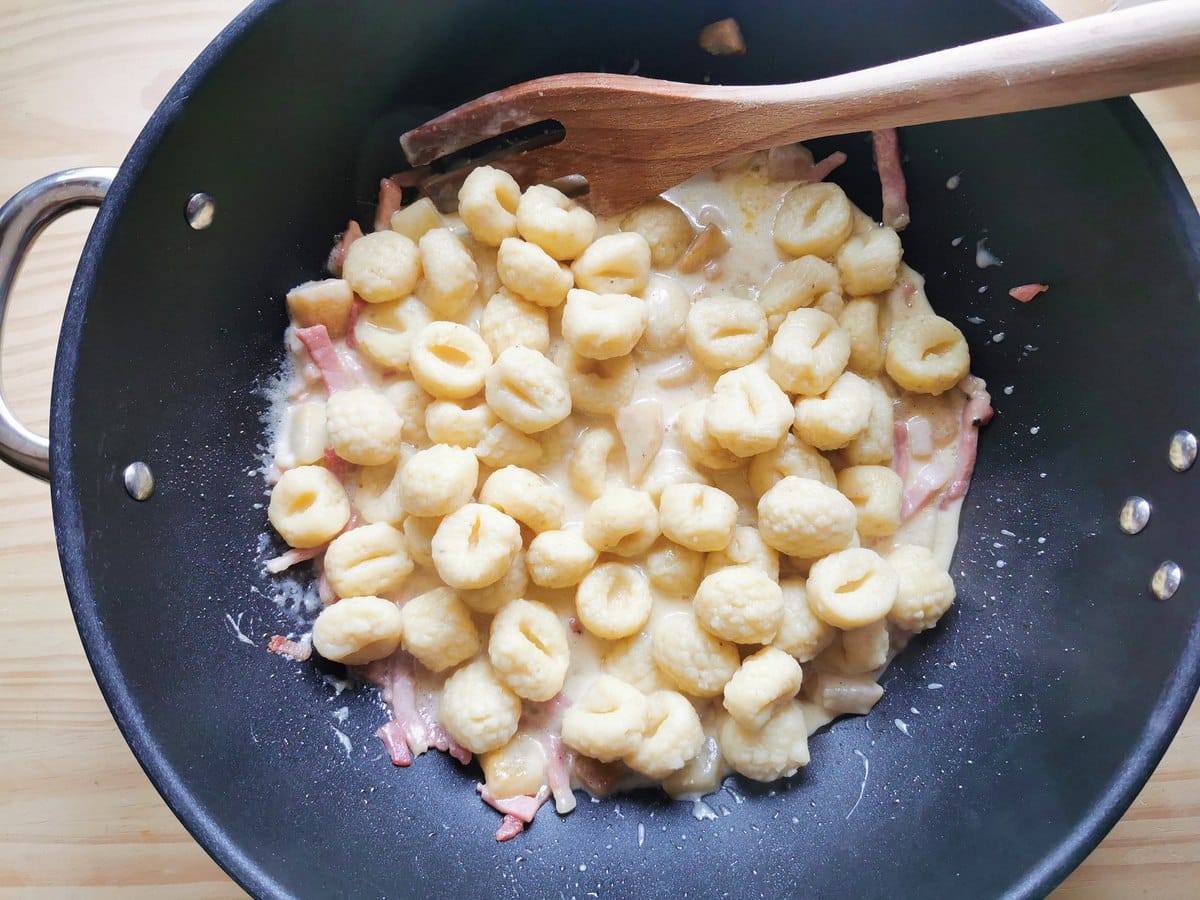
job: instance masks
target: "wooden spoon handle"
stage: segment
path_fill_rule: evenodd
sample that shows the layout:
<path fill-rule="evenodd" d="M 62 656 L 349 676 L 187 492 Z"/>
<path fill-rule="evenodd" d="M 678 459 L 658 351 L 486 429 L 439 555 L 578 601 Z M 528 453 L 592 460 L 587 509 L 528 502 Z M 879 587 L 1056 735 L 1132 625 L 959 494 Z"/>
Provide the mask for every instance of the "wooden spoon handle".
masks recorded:
<path fill-rule="evenodd" d="M 735 128 L 743 137 L 751 127 L 763 135 L 758 148 L 823 136 L 1052 107 L 1200 81 L 1200 2 L 1196 0 L 1159 0 L 1151 5 L 1008 35 L 834 77 L 792 85 L 714 88 L 725 100 L 739 103 L 746 118 Z"/>

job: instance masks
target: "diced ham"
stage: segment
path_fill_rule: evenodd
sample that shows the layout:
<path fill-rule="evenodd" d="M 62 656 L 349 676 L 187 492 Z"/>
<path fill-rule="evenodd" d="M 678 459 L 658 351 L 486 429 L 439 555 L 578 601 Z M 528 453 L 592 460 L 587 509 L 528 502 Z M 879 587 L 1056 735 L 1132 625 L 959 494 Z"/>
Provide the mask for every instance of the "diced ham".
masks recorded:
<path fill-rule="evenodd" d="M 413 755 L 418 756 L 427 751 L 431 744 L 428 727 L 419 707 L 415 677 L 415 660 L 403 651 L 398 651 L 385 659 L 373 662 L 358 669 L 360 676 L 377 687 L 385 703 L 389 704 L 399 733 Z"/>
<path fill-rule="evenodd" d="M 324 544 L 311 548 L 292 548 L 276 557 L 267 560 L 263 567 L 268 574 L 278 574 L 299 563 L 310 560 L 324 552 L 329 544 Z"/>
<path fill-rule="evenodd" d="M 327 270 L 336 277 L 340 277 L 347 252 L 351 244 L 363 235 L 361 228 L 355 220 L 348 221 L 346 230 L 338 236 L 328 258 L 326 266 Z"/>
<path fill-rule="evenodd" d="M 510 814 L 506 814 L 503 819 L 501 824 L 496 833 L 495 837 L 497 842 L 504 842 L 513 839 L 523 832 L 525 825 L 519 818 Z"/>
<path fill-rule="evenodd" d="M 294 641 L 282 635 L 273 635 L 268 642 L 267 647 L 269 652 L 289 658 L 298 662 L 303 662 L 309 659 L 312 653 L 312 647 L 310 643 Z"/>
<path fill-rule="evenodd" d="M 797 143 L 772 148 L 767 152 L 766 167 L 768 179 L 772 181 L 795 181 L 811 183 L 822 181 L 836 169 L 847 161 L 847 155 L 841 151 L 836 151 L 818 162 L 814 160 L 811 151 L 802 144 Z"/>
<path fill-rule="evenodd" d="M 938 459 L 921 467 L 911 482 L 906 485 L 902 499 L 900 516 L 901 522 L 906 522 L 929 502 L 955 474 L 955 468 L 946 461 Z"/>
<path fill-rule="evenodd" d="M 349 389 L 357 386 L 353 378 L 347 373 L 327 331 L 323 323 L 306 328 L 295 329 L 295 335 L 301 342 L 318 368 L 328 390 L 332 392 Z"/>
<path fill-rule="evenodd" d="M 958 386 L 969 397 L 963 411 L 957 450 L 957 466 L 953 480 L 942 501 L 943 509 L 966 493 L 969 486 L 976 458 L 979 428 L 991 420 L 994 413 L 991 403 L 991 398 L 984 381 L 969 374 Z"/>
<path fill-rule="evenodd" d="M 347 331 L 345 337 L 346 346 L 353 350 L 357 350 L 357 340 L 355 334 L 355 328 L 362 311 L 367 302 L 363 300 L 356 294 L 351 306 L 348 318 Z"/>
<path fill-rule="evenodd" d="M 741 55 L 745 53 L 747 48 L 739 26 L 736 20 L 732 18 L 727 18 L 712 23 L 704 27 L 700 33 L 698 42 L 702 49 L 714 56 Z"/>
<path fill-rule="evenodd" d="M 377 730 L 377 735 L 383 743 L 394 766 L 401 767 L 408 767 L 413 762 L 413 757 L 406 740 L 403 726 L 393 718 Z"/>
<path fill-rule="evenodd" d="M 891 467 L 900 478 L 902 482 L 906 481 L 909 465 L 908 444 L 908 427 L 906 421 L 895 421 L 893 439 L 894 447 Z"/>
<path fill-rule="evenodd" d="M 835 170 L 846 162 L 848 158 L 843 151 L 836 151 L 814 164 L 804 180 L 811 183 L 821 182 Z"/>
<path fill-rule="evenodd" d="M 916 286 L 913 282 L 906 280 L 901 287 L 903 298 L 906 306 L 910 308 L 913 306 L 913 302 L 916 292 Z"/>
<path fill-rule="evenodd" d="M 883 206 L 882 217 L 884 224 L 898 231 L 904 229 L 910 222 L 906 182 L 901 163 L 896 129 L 891 128 L 872 131 L 875 161 L 881 184 Z"/>
<path fill-rule="evenodd" d="M 325 573 L 323 571 L 318 580 L 317 586 L 319 598 L 323 606 L 329 606 L 335 603 L 340 599 L 334 590 Z"/>
<path fill-rule="evenodd" d="M 583 634 L 585 628 L 577 617 L 571 616 L 568 621 L 568 626 L 572 633 L 577 634 Z"/>
<path fill-rule="evenodd" d="M 389 230 L 392 215 L 402 207 L 402 188 L 393 178 L 383 178 L 380 183 L 380 189 L 374 225 L 374 231 Z"/>
<path fill-rule="evenodd" d="M 1031 283 L 1014 287 L 1009 291 L 1009 295 L 1018 301 L 1023 303 L 1027 303 L 1031 301 L 1040 294 L 1048 290 L 1048 285 L 1037 283 Z"/>

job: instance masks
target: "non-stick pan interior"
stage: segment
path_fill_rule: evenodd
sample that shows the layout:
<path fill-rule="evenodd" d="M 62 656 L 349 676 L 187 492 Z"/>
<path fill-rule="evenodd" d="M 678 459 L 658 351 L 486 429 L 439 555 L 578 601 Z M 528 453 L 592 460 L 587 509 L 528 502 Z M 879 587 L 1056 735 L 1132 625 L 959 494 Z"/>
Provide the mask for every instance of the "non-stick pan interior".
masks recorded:
<path fill-rule="evenodd" d="M 1197 595 L 1189 581 L 1165 604 L 1148 594 L 1150 573 L 1165 558 L 1200 574 L 1193 512 L 1200 507 L 1200 474 L 1174 474 L 1165 461 L 1171 432 L 1200 423 L 1197 216 L 1159 144 L 1129 101 L 904 130 L 912 213 L 905 258 L 926 276 L 933 304 L 969 335 L 977 373 L 989 380 L 998 415 L 985 432 L 954 569 L 961 600 L 939 629 L 914 643 L 887 674 L 887 694 L 869 718 L 839 722 L 812 742 L 813 764 L 788 782 L 766 788 L 736 779 L 709 803 L 717 818 L 697 820 L 692 806 L 645 794 L 581 807 L 563 820 L 547 811 L 514 843 L 495 843 L 496 816 L 473 796 L 475 774 L 434 755 L 403 771 L 391 767 L 373 733 L 385 714 L 366 692 L 340 689 L 333 674 L 266 654 L 265 636 L 296 629 L 261 573 L 266 498 L 256 469 L 265 403 L 255 391 L 278 368 L 286 288 L 318 273 L 332 236 L 352 215 L 369 221 L 375 182 L 398 159 L 373 126 L 412 118 L 520 80 L 561 71 L 602 70 L 711 82 L 780 82 L 830 74 L 1048 21 L 1046 13 L 1023 3 L 915 0 L 848 3 L 404 2 L 291 0 L 257 5 L 185 75 L 138 142 L 96 224 L 64 324 L 54 407 L 54 504 L 64 566 L 82 632 L 102 686 L 138 756 L 185 823 L 240 882 L 258 894 L 320 896 L 737 895 L 973 896 L 1043 892 L 1087 851 L 1153 766 L 1194 691 L 1197 677 Z M 879 212 L 878 185 L 863 135 L 821 142 L 851 156 L 837 178 L 867 212 Z M 701 25 L 734 14 L 751 48 L 744 58 L 712 59 L 694 42 Z M 1155 508 L 1149 529 L 1135 538 L 1118 532 L 1115 513 L 1127 494 L 1144 494 Z M 154 498 L 140 505 L 126 497 L 118 475 L 129 461 L 146 460 L 158 480 Z M 194 191 L 211 193 L 218 209 L 211 229 L 191 231 L 182 210 Z M 1047 281 L 1052 289 L 1025 307 L 1006 296 L 1011 285 Z M 975 242 L 984 239 L 1003 267 L 976 268 Z"/>

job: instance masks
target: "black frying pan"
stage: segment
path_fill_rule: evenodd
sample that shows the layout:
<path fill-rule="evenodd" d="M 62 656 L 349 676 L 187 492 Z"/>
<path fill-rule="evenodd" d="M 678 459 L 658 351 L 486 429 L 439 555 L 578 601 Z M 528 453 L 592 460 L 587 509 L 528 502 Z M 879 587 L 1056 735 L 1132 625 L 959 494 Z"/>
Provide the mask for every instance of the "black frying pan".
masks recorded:
<path fill-rule="evenodd" d="M 262 439 L 260 385 L 280 364 L 284 290 L 316 274 L 335 230 L 369 211 L 378 177 L 401 165 L 393 137 L 431 112 L 532 76 L 584 69 L 732 83 L 799 81 L 1052 21 L 1045 9 L 1026 0 L 827 2 L 385 2 L 378 0 L 258 2 L 206 50 L 157 111 L 107 192 L 78 272 L 63 325 L 54 385 L 50 470 L 62 565 L 84 643 L 114 716 L 159 790 L 200 842 L 250 891 L 265 896 L 783 895 L 879 897 L 1039 895 L 1055 885 L 1117 819 L 1160 758 L 1200 681 L 1197 591 L 1188 580 L 1170 601 L 1156 601 L 1147 585 L 1164 559 L 1196 572 L 1200 474 L 1172 472 L 1166 456 L 1171 433 L 1200 422 L 1199 218 L 1159 143 L 1129 100 L 912 129 L 902 133 L 915 223 L 905 234 L 906 259 L 928 277 L 929 296 L 970 336 L 976 371 L 992 384 L 998 415 L 985 432 L 954 566 L 961 601 L 938 629 L 921 637 L 888 671 L 886 697 L 868 718 L 841 721 L 812 741 L 813 764 L 785 784 L 767 788 L 736 779 L 714 801 L 717 820 L 695 821 L 691 807 L 648 793 L 582 806 L 564 820 L 546 812 L 514 843 L 494 842 L 495 815 L 472 797 L 473 776 L 439 755 L 397 772 L 371 736 L 385 715 L 366 692 L 334 693 L 321 671 L 267 655 L 263 640 L 295 623 L 268 600 L 258 541 L 265 528 L 262 481 L 248 475 Z M 4 213 L 6 253 L 44 216 L 81 198 L 77 179 L 47 199 L 43 185 Z M 878 212 L 878 188 L 864 137 L 821 142 L 851 154 L 839 178 L 859 206 Z M 745 58 L 712 59 L 694 43 L 701 25 L 734 14 L 752 48 Z M 1134 538 L 1117 529 L 1117 510 L 1131 493 L 1152 501 L 1151 525 Z M 121 474 L 136 459 L 151 467 L 157 487 L 147 503 L 131 500 Z M 192 230 L 183 207 L 200 190 L 216 200 L 211 228 Z M 1021 307 L 1005 291 L 1028 280 L 1050 282 L 1051 292 Z M 331 731 L 331 709 L 348 705 L 349 758 Z M 975 268 L 973 242 L 986 235 L 1003 268 Z M 24 466 L 39 468 L 38 441 L 26 434 Z M 236 641 L 225 616 L 231 614 L 257 647 Z M 91 172 L 82 191 L 101 194 L 104 175 Z M 962 171 L 959 191 L 943 186 Z"/>

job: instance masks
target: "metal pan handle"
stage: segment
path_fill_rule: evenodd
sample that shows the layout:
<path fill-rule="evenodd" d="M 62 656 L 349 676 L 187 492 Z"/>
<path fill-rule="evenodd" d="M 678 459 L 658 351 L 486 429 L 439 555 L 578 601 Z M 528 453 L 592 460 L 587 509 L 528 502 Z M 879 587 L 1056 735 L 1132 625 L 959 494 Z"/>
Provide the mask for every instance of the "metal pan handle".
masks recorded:
<path fill-rule="evenodd" d="M 85 206 L 100 206 L 117 171 L 110 167 L 89 167 L 65 170 L 39 179 L 18 192 L 0 208 L 0 340 L 2 336 L 9 295 L 25 256 L 33 242 L 44 228 L 66 212 Z M 43 480 L 49 479 L 49 439 L 31 431 L 19 421 L 7 403 L 0 384 L 0 461 Z"/>

